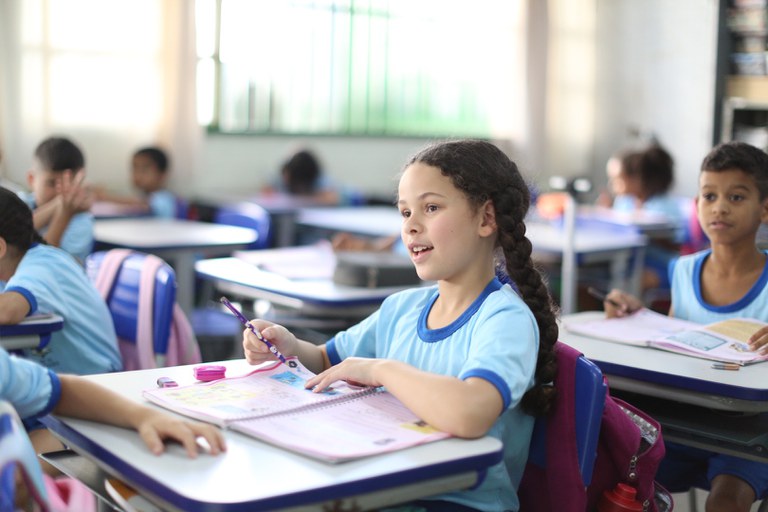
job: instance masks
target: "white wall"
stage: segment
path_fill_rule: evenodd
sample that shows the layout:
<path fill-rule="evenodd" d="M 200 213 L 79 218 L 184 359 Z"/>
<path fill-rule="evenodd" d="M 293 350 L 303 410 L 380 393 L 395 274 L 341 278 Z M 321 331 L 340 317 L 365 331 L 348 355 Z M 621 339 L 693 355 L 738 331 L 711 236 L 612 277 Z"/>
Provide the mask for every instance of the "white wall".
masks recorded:
<path fill-rule="evenodd" d="M 676 164 L 675 192 L 688 195 L 695 194 L 700 163 L 711 147 L 713 133 L 718 0 L 597 0 L 597 66 L 596 99 L 595 177 L 605 181 L 604 165 L 609 156 L 627 142 L 627 131 L 631 129 L 654 132 L 674 157 Z"/>

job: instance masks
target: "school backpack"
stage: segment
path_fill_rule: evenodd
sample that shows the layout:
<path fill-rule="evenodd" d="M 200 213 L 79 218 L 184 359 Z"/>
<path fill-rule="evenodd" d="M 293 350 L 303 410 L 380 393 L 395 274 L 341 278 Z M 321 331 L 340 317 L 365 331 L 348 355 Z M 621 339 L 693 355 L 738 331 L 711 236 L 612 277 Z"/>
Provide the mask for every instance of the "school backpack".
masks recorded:
<path fill-rule="evenodd" d="M 150 254 L 138 253 L 144 256 L 139 279 L 137 324 L 136 325 L 136 341 L 118 339 L 124 370 L 132 370 L 200 363 L 202 359 L 197 341 L 192 328 L 185 314 L 174 300 L 168 341 L 164 353 L 157 351 L 154 343 L 153 326 L 156 274 L 167 264 L 160 258 Z M 106 252 L 93 279 L 95 286 L 104 299 L 108 303 L 114 288 L 115 281 L 125 260 L 135 252 L 127 249 L 113 249 Z"/>
<path fill-rule="evenodd" d="M 546 467 L 542 468 L 528 460 L 518 491 L 521 512 L 595 512 L 605 490 L 611 492 L 621 483 L 632 487 L 644 512 L 666 512 L 672 510 L 672 499 L 668 492 L 655 482 L 656 471 L 665 451 L 659 423 L 638 408 L 606 393 L 593 472 L 588 487 L 582 480 L 578 463 L 575 430 L 575 409 L 571 406 L 577 399 L 574 388 L 576 361 L 583 354 L 559 341 L 555 347 L 558 369 L 554 384 L 558 394 L 555 406 L 546 419 Z"/>

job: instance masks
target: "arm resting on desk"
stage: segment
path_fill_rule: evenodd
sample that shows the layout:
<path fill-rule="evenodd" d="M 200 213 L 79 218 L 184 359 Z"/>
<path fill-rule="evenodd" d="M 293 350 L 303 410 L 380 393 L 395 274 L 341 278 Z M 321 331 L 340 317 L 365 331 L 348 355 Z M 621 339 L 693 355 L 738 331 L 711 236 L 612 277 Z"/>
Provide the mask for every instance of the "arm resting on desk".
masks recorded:
<path fill-rule="evenodd" d="M 30 311 L 30 304 L 22 294 L 15 291 L 7 291 L 0 294 L 0 325 L 8 325 L 20 323 L 27 315 Z"/>

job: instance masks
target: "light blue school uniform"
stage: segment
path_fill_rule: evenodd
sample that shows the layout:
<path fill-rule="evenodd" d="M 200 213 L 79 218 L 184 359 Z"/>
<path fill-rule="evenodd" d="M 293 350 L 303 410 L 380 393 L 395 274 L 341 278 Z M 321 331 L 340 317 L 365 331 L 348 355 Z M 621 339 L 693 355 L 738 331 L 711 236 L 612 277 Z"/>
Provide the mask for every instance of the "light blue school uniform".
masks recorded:
<path fill-rule="evenodd" d="M 9 355 L 7 351 L 0 346 L 0 399 L 10 402 L 22 419 L 34 418 L 48 414 L 59 401 L 61 393 L 61 387 L 59 378 L 53 371 L 28 360 Z"/>
<path fill-rule="evenodd" d="M 147 199 L 152 216 L 159 218 L 172 219 L 177 217 L 177 198 L 170 190 L 159 190 L 148 194 Z"/>
<path fill-rule="evenodd" d="M 539 341 L 539 331 L 533 314 L 521 298 L 507 285 L 494 278 L 468 309 L 453 324 L 437 329 L 428 329 L 426 322 L 427 316 L 438 295 L 437 287 L 416 288 L 395 294 L 386 299 L 378 311 L 348 330 L 337 334 L 326 346 L 331 363 L 336 364 L 350 356 L 399 360 L 428 372 L 466 379 L 471 377 L 482 378 L 495 386 L 503 399 L 503 411 L 487 434 L 504 442 L 504 460 L 491 468 L 480 486 L 475 489 L 436 496 L 430 498 L 455 502 L 480 510 L 519 510 L 517 490 L 527 460 L 534 419 L 522 411 L 520 402 L 525 392 L 533 386 Z"/>
<path fill-rule="evenodd" d="M 118 371 L 123 368 L 111 315 L 106 304 L 86 275 L 85 271 L 70 254 L 58 248 L 42 244 L 35 244 L 25 254 L 12 277 L 6 283 L 5 292 L 13 291 L 22 294 L 29 304 L 31 313 L 52 313 L 62 316 L 64 320 L 63 328 L 53 333 L 48 346 L 42 351 L 28 349 L 23 352 L 24 356 L 60 373 L 91 374 Z"/>
<path fill-rule="evenodd" d="M 61 238 L 60 247 L 77 258 L 82 263 L 88 255 L 92 252 L 94 243 L 94 216 L 89 212 L 81 212 L 73 216 L 70 221 Z M 33 211 L 37 206 L 31 193 L 20 193 L 19 195 Z M 47 226 L 37 231 L 44 237 L 48 230 Z"/>
<path fill-rule="evenodd" d="M 675 317 L 703 324 L 707 324 L 735 317 L 754 318 L 768 322 L 768 260 L 760 276 L 746 294 L 734 303 L 719 306 L 707 303 L 702 296 L 701 281 L 703 266 L 712 250 L 707 250 L 681 257 L 670 265 L 672 300 L 673 313 Z M 737 457 L 685 446 L 670 442 L 665 442 L 667 452 L 659 468 L 656 479 L 671 492 L 682 492 L 693 486 L 708 489 L 711 481 L 717 475 L 726 474 L 738 477 L 748 483 L 753 489 L 758 499 L 768 497 L 768 464 L 750 461 Z"/>

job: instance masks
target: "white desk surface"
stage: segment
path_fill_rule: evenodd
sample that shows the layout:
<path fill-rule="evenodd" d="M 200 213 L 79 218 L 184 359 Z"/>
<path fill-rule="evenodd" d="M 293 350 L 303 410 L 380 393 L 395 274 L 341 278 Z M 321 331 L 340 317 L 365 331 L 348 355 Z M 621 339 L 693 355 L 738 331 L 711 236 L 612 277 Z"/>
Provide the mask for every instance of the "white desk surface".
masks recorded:
<path fill-rule="evenodd" d="M 258 239 L 258 233 L 253 229 L 226 225 L 175 219 L 161 219 L 150 217 L 137 218 L 96 220 L 94 224 L 94 238 L 96 242 L 116 247 L 123 247 L 155 254 L 169 261 L 175 268 L 178 287 L 177 294 L 177 302 L 188 315 L 192 312 L 194 297 L 194 260 L 199 256 L 213 256 L 231 253 L 235 250 L 244 248 Z"/>
<path fill-rule="evenodd" d="M 472 486 L 476 483 L 478 472 L 501 459 L 502 444 L 496 439 L 488 437 L 473 440 L 449 439 L 387 454 L 334 465 L 282 450 L 239 433 L 224 430 L 229 451 L 216 457 L 204 455 L 189 460 L 178 445 L 168 446 L 165 455 L 157 457 L 151 454 L 134 431 L 78 420 L 59 417 L 45 419 L 46 424 L 74 450 L 97 463 L 104 470 L 123 479 L 165 509 L 191 511 L 240 511 L 289 509 L 296 510 L 321 510 L 321 502 L 330 510 L 341 510 L 339 502 L 344 501 L 343 510 L 364 510 Z M 158 376 L 169 376 L 182 385 L 193 383 L 192 365 L 170 368 L 97 375 L 87 377 L 137 401 L 142 401 L 141 390 L 155 386 Z M 227 365 L 229 376 L 245 374 L 253 369 L 243 359 L 216 363 Z"/>
<path fill-rule="evenodd" d="M 265 299 L 277 304 L 295 309 L 307 314 L 330 317 L 342 315 L 347 316 L 364 316 L 374 311 L 386 297 L 408 287 L 388 287 L 370 288 L 346 286 L 334 283 L 330 276 L 326 277 L 303 279 L 290 278 L 265 270 L 240 258 L 231 257 L 200 260 L 194 265 L 199 276 L 216 282 L 218 288 L 222 291 L 253 299 Z M 294 248 L 268 250 L 273 254 L 279 254 L 281 250 L 295 255 Z M 318 264 L 311 259 L 305 265 Z"/>
<path fill-rule="evenodd" d="M 35 315 L 25 318 L 20 324 L 6 325 L 0 325 L 0 345 L 7 350 L 13 350 L 29 348 L 37 348 L 41 346 L 41 342 L 44 347 L 50 339 L 50 335 L 54 332 L 63 329 L 63 320 L 62 316 L 50 314 L 52 315 Z"/>
<path fill-rule="evenodd" d="M 362 206 L 358 207 L 326 207 L 304 208 L 300 209 L 296 221 L 299 225 L 328 230 L 332 231 L 347 232 L 360 235 L 379 237 L 397 235 L 401 232 L 402 218 L 397 208 L 393 206 Z"/>
<path fill-rule="evenodd" d="M 597 364 L 608 378 L 612 388 L 716 409 L 745 412 L 768 412 L 768 381 L 765 377 L 768 363 L 746 366 L 737 371 L 716 370 L 711 367 L 712 361 L 683 355 L 648 347 L 641 347 L 595 339 L 572 333 L 562 327 L 561 321 L 560 340 L 578 350 Z M 590 320 L 603 317 L 603 312 L 595 311 L 563 316 L 563 320 L 569 321 Z"/>

